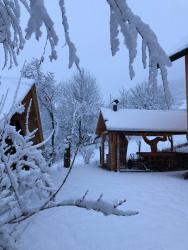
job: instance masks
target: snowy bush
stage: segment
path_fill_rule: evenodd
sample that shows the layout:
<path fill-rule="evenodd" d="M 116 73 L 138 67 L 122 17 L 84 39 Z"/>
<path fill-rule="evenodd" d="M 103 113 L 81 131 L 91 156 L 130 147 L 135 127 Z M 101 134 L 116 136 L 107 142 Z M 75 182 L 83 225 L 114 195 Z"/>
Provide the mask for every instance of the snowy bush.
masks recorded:
<path fill-rule="evenodd" d="M 80 150 L 80 153 L 83 159 L 85 164 L 89 164 L 94 155 L 94 153 L 95 147 L 92 145 L 88 145 L 90 146 L 82 146 Z"/>
<path fill-rule="evenodd" d="M 2 225 L 9 220 L 22 214 L 27 214 L 33 209 L 41 206 L 42 201 L 50 196 L 53 190 L 53 186 L 48 173 L 48 166 L 39 148 L 42 145 L 33 145 L 32 139 L 35 135 L 36 131 L 30 132 L 28 128 L 28 116 L 26 120 L 26 134 L 24 137 L 19 130 L 18 132 L 15 127 L 10 124 L 11 118 L 13 114 L 23 112 L 23 106 L 18 106 L 0 121 L 0 196 L 0 225 Z"/>

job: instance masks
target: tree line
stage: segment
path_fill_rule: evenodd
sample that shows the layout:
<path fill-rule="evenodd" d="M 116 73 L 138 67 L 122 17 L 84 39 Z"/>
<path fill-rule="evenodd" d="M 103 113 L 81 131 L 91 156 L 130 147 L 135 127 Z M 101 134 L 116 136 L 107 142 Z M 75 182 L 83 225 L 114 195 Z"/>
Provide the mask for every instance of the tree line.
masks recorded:
<path fill-rule="evenodd" d="M 175 102 L 171 94 L 170 93 L 170 97 L 167 102 L 163 86 L 160 85 L 156 86 L 156 88 L 154 92 L 153 89 L 150 84 L 146 81 L 142 81 L 144 82 L 139 83 L 134 87 L 130 89 L 127 89 L 123 87 L 119 90 L 118 96 L 114 97 L 110 96 L 108 103 L 109 102 L 108 106 L 110 106 L 113 100 L 114 99 L 118 99 L 119 103 L 119 108 L 134 109 L 158 110 L 164 110 L 171 109 L 173 106 Z"/>

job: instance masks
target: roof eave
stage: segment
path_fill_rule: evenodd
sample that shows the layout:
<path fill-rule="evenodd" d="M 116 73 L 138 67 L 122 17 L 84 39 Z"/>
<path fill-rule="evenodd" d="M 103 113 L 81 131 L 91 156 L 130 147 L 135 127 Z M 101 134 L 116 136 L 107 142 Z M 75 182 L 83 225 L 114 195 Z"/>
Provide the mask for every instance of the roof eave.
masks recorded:
<path fill-rule="evenodd" d="M 157 131 L 148 131 L 150 130 L 143 131 L 139 130 L 141 131 L 129 130 L 120 130 L 110 129 L 105 130 L 110 133 L 124 133 L 128 135 L 145 135 L 145 134 L 153 136 L 151 135 L 182 135 L 187 134 L 187 131 L 163 131 L 165 130 Z"/>
<path fill-rule="evenodd" d="M 172 62 L 177 60 L 183 57 L 187 54 L 188 54 L 188 47 L 186 48 L 185 48 L 169 56 L 169 58 L 171 61 Z"/>

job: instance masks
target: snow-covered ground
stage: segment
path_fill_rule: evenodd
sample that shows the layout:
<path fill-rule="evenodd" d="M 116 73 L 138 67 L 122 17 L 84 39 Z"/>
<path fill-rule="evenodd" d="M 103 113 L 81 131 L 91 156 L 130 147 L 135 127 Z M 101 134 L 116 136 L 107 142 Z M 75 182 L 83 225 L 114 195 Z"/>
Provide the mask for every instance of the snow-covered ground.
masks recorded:
<path fill-rule="evenodd" d="M 123 205 L 122 209 L 139 211 L 139 215 L 128 217 L 106 216 L 99 213 L 78 208 L 57 208 L 46 211 L 34 216 L 28 221 L 21 224 L 19 230 L 19 238 L 16 230 L 14 237 L 17 238 L 17 246 L 19 250 L 123 250 L 188 250 L 188 239 L 187 235 L 188 225 L 188 182 L 183 179 L 183 172 L 153 173 L 120 173 L 110 172 L 99 168 L 96 161 L 89 165 L 79 164 L 78 160 L 70 177 L 70 178 L 59 195 L 58 199 L 73 198 L 80 198 L 88 188 L 89 192 L 88 198 L 97 199 L 100 193 L 104 193 L 104 198 L 109 201 L 126 198 L 127 202 Z M 62 167 L 61 162 L 50 171 L 57 185 L 59 184 L 65 175 L 67 170 Z"/>

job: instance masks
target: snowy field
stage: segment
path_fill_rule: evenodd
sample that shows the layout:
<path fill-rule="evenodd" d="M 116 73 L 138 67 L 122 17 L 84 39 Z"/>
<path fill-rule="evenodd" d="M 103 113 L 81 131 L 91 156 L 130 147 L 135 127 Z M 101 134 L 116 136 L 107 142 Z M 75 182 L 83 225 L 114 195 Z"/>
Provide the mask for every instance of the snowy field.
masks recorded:
<path fill-rule="evenodd" d="M 183 172 L 155 173 L 115 173 L 100 169 L 96 161 L 88 166 L 81 164 L 76 164 L 69 179 L 61 193 L 59 195 L 58 199 L 71 198 L 80 198 L 88 188 L 89 192 L 88 198 L 96 199 L 102 191 L 104 198 L 109 201 L 126 198 L 127 202 L 121 208 L 125 210 L 134 210 L 139 211 L 139 215 L 128 217 L 106 216 L 99 213 L 78 208 L 57 208 L 46 211 L 34 216 L 28 221 L 22 223 L 19 227 L 19 236 L 16 231 L 15 236 L 17 239 L 17 246 L 19 250 L 178 250 L 188 250 L 188 239 L 187 235 L 188 227 L 188 182 L 183 179 Z M 67 170 L 61 167 L 61 162 L 51 170 L 54 179 L 58 186 Z"/>

